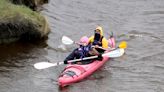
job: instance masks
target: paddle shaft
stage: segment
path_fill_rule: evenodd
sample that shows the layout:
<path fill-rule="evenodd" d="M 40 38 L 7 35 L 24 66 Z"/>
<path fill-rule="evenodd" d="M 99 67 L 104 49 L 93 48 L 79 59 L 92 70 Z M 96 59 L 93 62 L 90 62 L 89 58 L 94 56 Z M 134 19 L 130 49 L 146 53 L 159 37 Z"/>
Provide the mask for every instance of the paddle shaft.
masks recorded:
<path fill-rule="evenodd" d="M 98 58 L 98 56 L 89 56 L 91 57 L 87 57 L 78 59 L 73 60 L 69 60 L 68 63 L 71 63 L 79 61 L 92 59 Z M 109 51 L 113 51 L 120 48 L 118 47 L 116 48 L 115 48 Z M 106 56 L 105 52 L 103 55 L 102 53 L 102 56 Z M 110 57 L 109 55 L 108 57 Z"/>
<path fill-rule="evenodd" d="M 70 60 L 69 59 L 68 63 L 71 63 L 79 61 L 92 59 L 98 58 L 98 56 L 92 56 L 88 57 L 78 59 Z M 64 64 L 64 62 L 57 62 L 56 65 L 60 65 Z M 120 48 L 118 47 L 109 51 L 113 51 Z M 105 52 L 103 55 L 102 53 L 102 56 L 106 56 Z M 106 55 L 109 57 L 111 56 Z"/>
<path fill-rule="evenodd" d="M 84 60 L 94 59 L 98 57 L 99 56 L 90 56 L 92 57 L 88 57 L 77 59 L 73 60 L 69 60 L 68 63 L 71 63 Z"/>
<path fill-rule="evenodd" d="M 58 62 L 54 63 L 46 62 L 42 62 L 34 64 L 34 67 L 37 69 L 43 69 L 48 68 L 54 66 L 62 65 L 65 63 L 63 62 Z M 115 49 L 117 50 L 113 50 L 106 53 L 102 54 L 103 58 L 105 56 L 106 57 L 113 58 L 122 56 L 124 53 L 124 49 Z M 68 64 L 79 61 L 83 60 L 87 60 L 96 58 L 99 56 L 90 56 L 92 57 L 87 57 L 80 59 L 70 60 L 69 59 Z"/>
<path fill-rule="evenodd" d="M 90 56 L 92 57 L 87 57 L 79 59 L 71 60 L 68 61 L 68 63 L 71 63 L 84 60 L 94 59 L 98 57 L 99 56 Z M 63 62 L 58 62 L 53 65 L 61 65 L 65 63 Z"/>

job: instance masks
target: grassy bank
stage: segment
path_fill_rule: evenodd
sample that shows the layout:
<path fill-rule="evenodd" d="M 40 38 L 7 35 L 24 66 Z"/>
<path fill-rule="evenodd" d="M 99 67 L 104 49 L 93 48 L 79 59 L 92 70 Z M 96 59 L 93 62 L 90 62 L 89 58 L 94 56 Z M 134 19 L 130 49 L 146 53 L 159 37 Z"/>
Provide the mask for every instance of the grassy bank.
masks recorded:
<path fill-rule="evenodd" d="M 21 16 L 26 19 L 31 20 L 34 22 L 39 23 L 41 24 L 44 18 L 39 13 L 35 12 L 23 5 L 15 5 L 11 3 L 7 0 L 0 0 L 0 16 L 1 14 L 0 19 L 11 19 L 16 16 Z"/>
<path fill-rule="evenodd" d="M 44 16 L 43 16 L 38 12 L 33 11 L 27 7 L 23 5 L 17 5 L 13 4 L 7 0 L 0 0 L 0 44 L 3 43 L 7 43 L 14 42 L 18 40 L 33 40 L 42 38 L 47 36 L 50 30 L 49 27 L 48 23 Z"/>

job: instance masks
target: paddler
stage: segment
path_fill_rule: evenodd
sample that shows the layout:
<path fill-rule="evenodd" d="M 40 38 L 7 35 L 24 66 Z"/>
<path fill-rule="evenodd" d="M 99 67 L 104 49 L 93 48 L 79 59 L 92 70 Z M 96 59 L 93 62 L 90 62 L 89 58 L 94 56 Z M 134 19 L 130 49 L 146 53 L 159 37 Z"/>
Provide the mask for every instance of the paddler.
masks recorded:
<path fill-rule="evenodd" d="M 89 42 L 89 38 L 87 36 L 83 36 L 80 40 L 79 44 L 78 42 L 79 46 L 79 47 L 74 50 L 73 50 L 71 54 L 69 54 L 69 57 L 68 55 L 64 61 L 64 64 L 68 64 L 69 59 L 70 60 L 83 58 L 92 56 L 96 55 L 99 57 L 95 59 L 100 60 L 102 60 L 103 59 L 102 54 L 100 54 L 94 47 L 93 48 Z M 82 59 L 81 63 L 84 64 L 90 63 L 94 60 L 87 60 L 83 61 Z"/>
<path fill-rule="evenodd" d="M 105 49 L 109 48 L 108 47 L 108 41 L 103 35 L 103 30 L 101 26 L 97 26 L 95 30 L 94 31 L 94 35 L 89 38 L 89 43 L 90 43 L 96 47 L 99 52 L 103 52 L 103 49 L 99 49 L 97 48 L 101 47 Z"/>

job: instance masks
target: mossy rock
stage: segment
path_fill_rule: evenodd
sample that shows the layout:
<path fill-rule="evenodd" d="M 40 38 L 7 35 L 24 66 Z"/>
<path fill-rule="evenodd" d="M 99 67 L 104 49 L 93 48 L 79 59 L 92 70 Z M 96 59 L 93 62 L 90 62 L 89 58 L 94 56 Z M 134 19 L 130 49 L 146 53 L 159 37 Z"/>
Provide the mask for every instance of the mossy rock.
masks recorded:
<path fill-rule="evenodd" d="M 48 0 L 10 0 L 11 2 L 15 4 L 24 5 L 34 10 L 37 10 L 38 6 L 40 6 L 46 3 L 48 3 Z"/>
<path fill-rule="evenodd" d="M 0 22 L 0 43 L 8 43 L 20 40 L 29 41 L 31 41 L 41 39 L 47 36 L 50 30 L 49 27 L 47 20 L 39 13 L 33 11 L 23 5 L 14 5 L 9 2 L 5 0 L 1 0 L 0 3 Z"/>

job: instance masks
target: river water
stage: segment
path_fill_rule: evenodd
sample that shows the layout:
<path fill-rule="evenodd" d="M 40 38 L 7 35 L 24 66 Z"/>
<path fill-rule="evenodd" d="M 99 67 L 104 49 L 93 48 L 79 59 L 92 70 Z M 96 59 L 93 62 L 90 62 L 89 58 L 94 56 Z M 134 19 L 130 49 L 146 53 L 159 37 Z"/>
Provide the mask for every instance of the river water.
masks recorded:
<path fill-rule="evenodd" d="M 0 92 L 164 92 L 164 34 L 164 0 L 50 0 L 49 4 L 43 6 L 42 14 L 46 16 L 50 24 L 51 30 L 48 40 L 44 42 L 30 43 L 15 43 L 7 45 L 1 45 L 0 48 Z M 43 61 L 56 62 L 63 61 L 65 56 L 69 54 L 71 50 L 76 47 L 76 45 L 64 46 L 61 41 L 62 36 L 65 35 L 76 41 L 84 35 L 91 36 L 93 33 L 93 31 L 97 25 L 101 25 L 104 30 L 104 36 L 108 39 L 110 32 L 113 32 L 116 38 L 117 44 L 123 40 L 127 41 L 128 47 L 126 50 L 126 54 L 119 58 L 115 58 L 106 63 L 103 67 L 92 75 L 81 82 L 72 85 L 63 89 L 59 89 L 56 81 L 60 73 L 63 69 L 65 65 L 50 68 L 42 70 L 38 70 L 33 67 L 33 64 Z"/>

